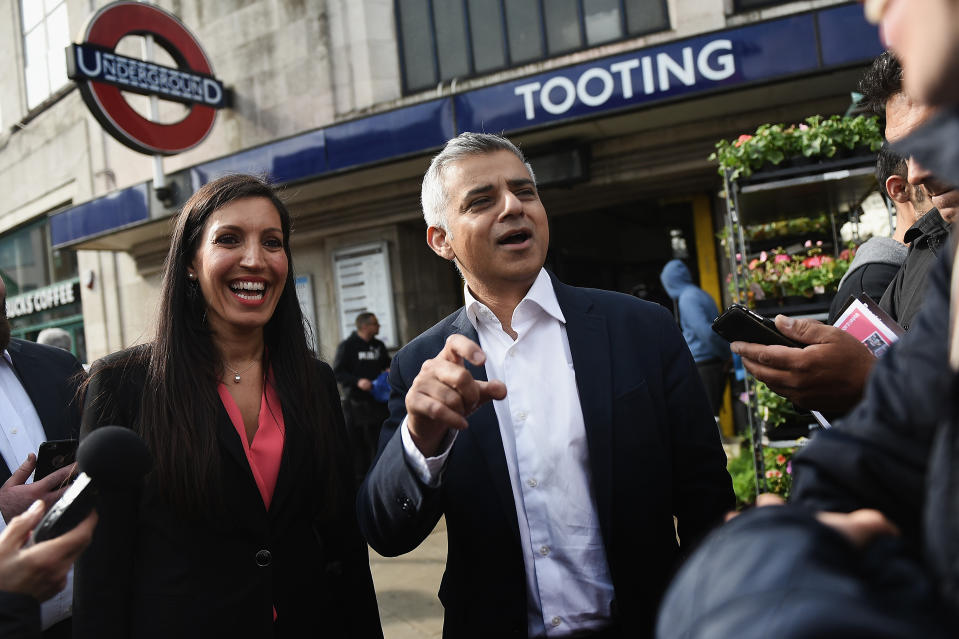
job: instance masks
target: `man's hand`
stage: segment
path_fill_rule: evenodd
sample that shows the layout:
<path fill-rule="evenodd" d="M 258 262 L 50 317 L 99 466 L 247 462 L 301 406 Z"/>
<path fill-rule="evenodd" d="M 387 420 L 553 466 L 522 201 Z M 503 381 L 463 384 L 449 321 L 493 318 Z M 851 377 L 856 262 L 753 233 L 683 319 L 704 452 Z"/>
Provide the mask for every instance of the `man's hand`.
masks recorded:
<path fill-rule="evenodd" d="M 48 506 L 54 503 L 63 493 L 67 487 L 66 482 L 74 468 L 72 464 L 56 471 L 38 481 L 28 484 L 24 483 L 36 467 L 36 456 L 31 453 L 21 465 L 0 488 L 0 512 L 5 522 L 9 522 L 14 517 L 21 514 L 36 500 L 43 500 Z"/>
<path fill-rule="evenodd" d="M 835 327 L 806 319 L 793 319 L 780 315 L 775 318 L 777 327 L 784 335 L 798 342 L 810 345 L 802 349 L 783 346 L 768 346 L 737 341 L 731 344 L 733 352 L 741 356 L 747 370 L 774 391 L 806 409 L 825 411 L 847 411 L 861 399 L 868 375 L 876 361 L 869 349 L 853 336 Z"/>
<path fill-rule="evenodd" d="M 372 383 L 370 379 L 364 378 L 359 378 L 356 384 L 359 389 L 365 391 L 369 391 L 372 387 Z"/>
<path fill-rule="evenodd" d="M 44 501 L 37 500 L 25 513 L 12 519 L 0 535 L 0 590 L 30 595 L 40 601 L 48 599 L 62 590 L 66 585 L 66 575 L 80 553 L 90 543 L 97 518 L 95 511 L 72 530 L 60 536 L 25 548 L 32 529 L 40 522 L 45 510 Z"/>
<path fill-rule="evenodd" d="M 886 518 L 880 511 L 873 509 L 860 509 L 848 513 L 820 511 L 816 514 L 816 518 L 823 524 L 827 525 L 846 537 L 856 548 L 863 548 L 880 535 L 899 536 L 900 532 L 897 527 Z M 774 494 L 763 493 L 758 495 L 756 502 L 756 507 L 782 506 L 786 503 L 782 498 Z M 727 522 L 739 515 L 739 512 L 729 512 L 725 518 Z"/>
<path fill-rule="evenodd" d="M 476 343 L 462 335 L 450 335 L 443 349 L 435 358 L 425 361 L 406 395 L 407 423 L 412 438 L 418 449 L 427 457 L 435 455 L 449 429 L 465 429 L 468 425 L 466 417 L 484 403 L 492 399 L 503 399 L 506 395 L 506 385 L 497 380 L 486 382 L 475 380 L 464 366 L 464 359 L 477 366 L 485 363 L 485 355 Z"/>

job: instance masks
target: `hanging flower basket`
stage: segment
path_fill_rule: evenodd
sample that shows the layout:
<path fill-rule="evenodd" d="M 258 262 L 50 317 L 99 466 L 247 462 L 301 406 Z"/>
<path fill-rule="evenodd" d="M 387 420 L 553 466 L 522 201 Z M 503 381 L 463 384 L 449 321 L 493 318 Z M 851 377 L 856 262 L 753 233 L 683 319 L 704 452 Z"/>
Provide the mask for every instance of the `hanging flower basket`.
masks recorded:
<path fill-rule="evenodd" d="M 746 177 L 766 165 L 782 166 L 855 154 L 860 149 L 864 152 L 877 152 L 882 146 L 882 136 L 876 116 L 843 117 L 835 115 L 825 119 L 818 115 L 807 118 L 804 123 L 787 127 L 782 124 L 764 124 L 759 126 L 754 134 L 743 134 L 733 141 L 721 140 L 716 144 L 716 151 L 709 156 L 709 160 L 718 162 L 720 175 L 729 170 L 730 179 Z"/>

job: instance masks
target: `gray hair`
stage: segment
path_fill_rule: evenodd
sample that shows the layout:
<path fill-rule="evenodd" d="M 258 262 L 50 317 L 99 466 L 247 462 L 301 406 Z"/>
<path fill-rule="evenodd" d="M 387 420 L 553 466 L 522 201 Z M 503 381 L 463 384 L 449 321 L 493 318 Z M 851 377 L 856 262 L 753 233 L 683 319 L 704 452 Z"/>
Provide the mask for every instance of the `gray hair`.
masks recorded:
<path fill-rule="evenodd" d="M 72 338 L 69 332 L 60 328 L 53 327 L 44 329 L 40 331 L 35 342 L 42 344 L 53 346 L 70 352 L 72 348 Z"/>
<path fill-rule="evenodd" d="M 449 195 L 446 191 L 444 181 L 444 169 L 449 165 L 470 156 L 490 153 L 503 150 L 511 152 L 523 162 L 535 185 L 535 176 L 532 168 L 519 148 L 504 137 L 491 134 L 465 132 L 448 141 L 442 151 L 434 157 L 424 176 L 421 193 L 421 202 L 425 221 L 428 227 L 438 227 L 448 232 L 446 213 L 449 203 Z"/>

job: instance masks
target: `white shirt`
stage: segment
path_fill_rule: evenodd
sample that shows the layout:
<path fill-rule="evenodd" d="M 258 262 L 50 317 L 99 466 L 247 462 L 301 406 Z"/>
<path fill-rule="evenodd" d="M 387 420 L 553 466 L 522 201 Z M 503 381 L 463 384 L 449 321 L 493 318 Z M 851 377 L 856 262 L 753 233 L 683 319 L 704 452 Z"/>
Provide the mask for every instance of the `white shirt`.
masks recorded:
<path fill-rule="evenodd" d="M 0 454 L 10 471 L 14 472 L 26 459 L 29 454 L 38 452 L 40 444 L 47 440 L 42 424 L 30 398 L 13 369 L 12 360 L 8 351 L 4 350 L 0 359 Z M 72 593 L 73 569 L 67 574 L 67 585 L 65 589 L 41 605 L 42 620 L 44 629 L 70 616 L 72 612 Z M 6 527 L 6 523 L 0 515 L 0 531 Z M 31 483 L 33 479 L 32 474 L 26 483 Z"/>
<path fill-rule="evenodd" d="M 507 398 L 493 401 L 503 442 L 523 548 L 528 598 L 528 627 L 530 636 L 561 637 L 608 626 L 611 618 L 610 607 L 614 594 L 600 530 L 590 473 L 586 433 L 563 314 L 546 271 L 542 270 L 530 290 L 514 311 L 511 324 L 518 337 L 514 341 L 503 329 L 495 315 L 466 290 L 466 311 L 487 357 L 485 367 L 489 379 L 501 379 L 507 386 Z M 424 484 L 438 485 L 454 436 L 440 456 L 426 459 L 413 443 L 404 420 L 401 436 L 408 459 Z"/>

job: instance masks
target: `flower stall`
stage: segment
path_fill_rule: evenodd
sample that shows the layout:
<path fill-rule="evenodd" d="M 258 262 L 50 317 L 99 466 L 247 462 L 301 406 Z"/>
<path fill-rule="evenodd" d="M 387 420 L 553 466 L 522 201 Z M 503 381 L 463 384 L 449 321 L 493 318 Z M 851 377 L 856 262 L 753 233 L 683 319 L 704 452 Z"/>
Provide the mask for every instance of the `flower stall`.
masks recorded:
<path fill-rule="evenodd" d="M 725 224 L 719 238 L 728 261 L 728 301 L 747 305 L 766 317 L 781 314 L 825 320 L 831 300 L 855 253 L 855 242 L 844 240 L 840 230 L 847 222 L 858 223 L 861 203 L 875 188 L 875 154 L 883 140 L 875 117 L 813 116 L 796 125 L 763 124 L 753 133 L 718 142 L 712 155 L 723 178 L 726 207 Z M 752 448 L 749 465 L 758 491 L 789 485 L 780 467 L 767 468 L 770 444 L 795 447 L 797 438 L 807 433 L 813 419 L 747 376 L 745 397 Z M 781 473 L 766 477 L 767 470 Z"/>

